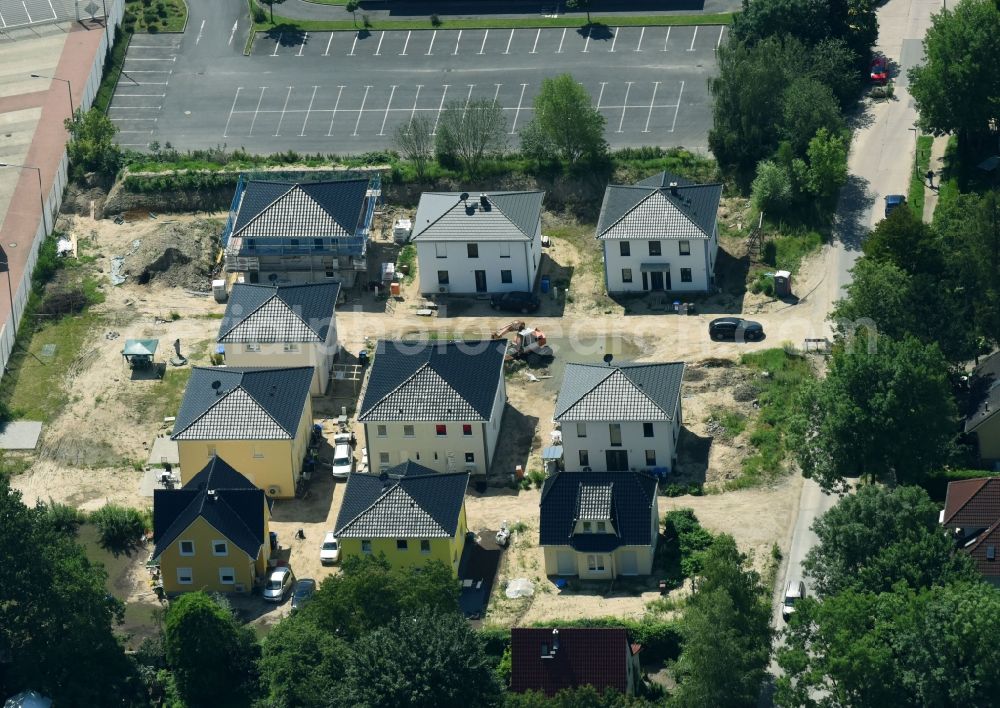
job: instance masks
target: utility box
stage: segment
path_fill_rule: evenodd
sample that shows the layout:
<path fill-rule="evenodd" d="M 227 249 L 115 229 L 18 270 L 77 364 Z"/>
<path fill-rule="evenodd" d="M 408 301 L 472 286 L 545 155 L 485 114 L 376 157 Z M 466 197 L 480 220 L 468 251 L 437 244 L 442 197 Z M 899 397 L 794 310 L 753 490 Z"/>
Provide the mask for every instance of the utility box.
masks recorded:
<path fill-rule="evenodd" d="M 217 303 L 226 303 L 228 296 L 226 289 L 226 281 L 223 279 L 212 280 L 212 290 L 214 298 Z"/>
<path fill-rule="evenodd" d="M 790 271 L 782 270 L 776 272 L 774 276 L 774 288 L 775 296 L 780 297 L 789 297 L 792 293 L 792 277 Z"/>
<path fill-rule="evenodd" d="M 400 244 L 405 244 L 409 239 L 412 232 L 412 223 L 410 219 L 406 218 L 396 219 L 393 225 L 393 238 L 395 243 Z"/>

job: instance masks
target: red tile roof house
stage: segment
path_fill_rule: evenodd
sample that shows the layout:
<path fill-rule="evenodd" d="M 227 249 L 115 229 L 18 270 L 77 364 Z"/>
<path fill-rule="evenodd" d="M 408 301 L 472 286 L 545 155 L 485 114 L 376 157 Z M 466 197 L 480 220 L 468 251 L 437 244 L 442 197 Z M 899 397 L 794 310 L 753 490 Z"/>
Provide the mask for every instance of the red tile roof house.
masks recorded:
<path fill-rule="evenodd" d="M 945 505 L 940 517 L 942 525 L 953 532 L 962 550 L 972 557 L 977 568 L 987 581 L 1000 586 L 1000 562 L 997 557 L 1000 549 L 1000 477 L 986 477 L 950 482 L 948 487 Z"/>
<path fill-rule="evenodd" d="M 561 690 L 590 684 L 601 693 L 610 687 L 624 694 L 634 694 L 640 675 L 638 654 L 641 647 L 629 642 L 626 630 L 622 628 L 512 628 L 511 633 L 511 692 L 537 691 L 552 696 Z"/>

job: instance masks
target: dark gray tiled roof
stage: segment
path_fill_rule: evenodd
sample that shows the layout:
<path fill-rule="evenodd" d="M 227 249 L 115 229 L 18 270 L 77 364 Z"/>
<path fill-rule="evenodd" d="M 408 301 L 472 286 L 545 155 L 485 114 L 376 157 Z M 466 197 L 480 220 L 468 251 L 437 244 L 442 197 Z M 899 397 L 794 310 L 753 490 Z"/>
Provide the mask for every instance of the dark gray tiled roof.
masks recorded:
<path fill-rule="evenodd" d="M 272 286 L 237 283 L 232 288 L 224 317 L 221 322 L 217 341 L 227 343 L 325 342 L 333 318 L 340 287 L 338 282 Z"/>
<path fill-rule="evenodd" d="M 597 228 L 597 238 L 602 239 L 626 239 L 703 238 L 711 236 L 715 227 L 722 190 L 722 184 L 697 184 L 668 173 L 661 173 L 633 185 L 609 185 L 606 190 Z M 678 182 L 677 195 L 672 193 L 669 183 Z"/>
<path fill-rule="evenodd" d="M 404 342 L 381 340 L 377 345 L 358 419 L 363 422 L 378 421 L 486 421 L 490 419 L 495 399 L 499 392 L 506 345 L 506 341 L 418 342 Z"/>
<path fill-rule="evenodd" d="M 353 473 L 349 476 L 337 522 L 335 534 L 340 538 L 452 538 L 456 533 L 469 479 L 469 473 L 439 473 L 409 461 L 378 475 Z M 418 553 L 419 549 L 413 547 L 412 552 Z"/>
<path fill-rule="evenodd" d="M 275 182 L 252 180 L 248 181 L 239 206 L 233 232 L 233 237 L 256 238 L 310 238 L 354 236 L 363 214 L 368 186 L 368 179 L 307 183 Z"/>
<path fill-rule="evenodd" d="M 153 556 L 157 557 L 179 537 L 197 518 L 202 517 L 231 542 L 247 553 L 250 558 L 256 559 L 264 540 L 264 511 L 266 500 L 265 493 L 219 457 L 213 456 L 207 465 L 181 488 L 174 490 L 154 490 L 153 518 L 154 548 Z"/>
<path fill-rule="evenodd" d="M 577 550 L 587 552 L 608 552 L 620 546 L 640 546 L 653 544 L 655 540 L 652 536 L 651 509 L 655 502 L 657 481 L 652 476 L 637 472 L 577 472 L 561 471 L 547 478 L 543 486 L 540 507 L 539 543 L 543 546 L 558 545 L 569 545 Z M 584 519 L 583 503 L 592 504 L 592 500 L 602 498 L 610 488 L 610 513 L 606 518 L 610 519 L 616 533 L 612 534 L 583 533 L 574 534 L 577 520 Z"/>
<path fill-rule="evenodd" d="M 566 365 L 563 382 L 555 406 L 554 419 L 561 422 L 586 421 L 599 421 L 618 422 L 635 421 L 648 422 L 673 420 L 680 392 L 685 364 L 681 362 L 668 363 L 626 364 L 615 366 L 570 363 Z"/>
<path fill-rule="evenodd" d="M 269 368 L 226 367 L 222 368 L 194 367 L 176 418 L 171 439 L 196 439 L 211 440 L 234 439 L 258 440 L 269 439 L 294 439 L 308 397 L 313 373 L 313 367 Z"/>
<path fill-rule="evenodd" d="M 522 192 L 499 192 L 486 194 L 489 210 L 481 206 L 479 193 L 470 193 L 465 203 L 460 199 L 461 193 L 423 193 L 417 210 L 412 241 L 454 240 L 459 241 L 532 241 L 535 237 L 544 195 L 541 191 Z"/>

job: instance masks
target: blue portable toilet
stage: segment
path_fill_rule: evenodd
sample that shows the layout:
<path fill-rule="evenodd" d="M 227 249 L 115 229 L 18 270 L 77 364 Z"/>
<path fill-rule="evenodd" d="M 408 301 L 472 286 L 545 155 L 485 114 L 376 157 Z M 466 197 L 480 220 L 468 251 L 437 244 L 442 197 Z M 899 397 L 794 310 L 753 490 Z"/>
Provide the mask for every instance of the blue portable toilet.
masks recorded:
<path fill-rule="evenodd" d="M 549 276 L 542 276 L 540 282 L 540 287 L 541 293 L 546 294 L 550 291 L 550 280 Z"/>

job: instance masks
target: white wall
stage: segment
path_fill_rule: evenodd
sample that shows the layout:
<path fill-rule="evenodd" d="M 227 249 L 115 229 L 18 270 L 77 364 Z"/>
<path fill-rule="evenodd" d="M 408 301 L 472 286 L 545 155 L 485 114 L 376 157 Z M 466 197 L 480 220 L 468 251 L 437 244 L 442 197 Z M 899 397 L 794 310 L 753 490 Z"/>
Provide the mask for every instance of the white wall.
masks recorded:
<path fill-rule="evenodd" d="M 531 244 L 527 241 L 474 241 L 478 246 L 478 258 L 468 258 L 467 242 L 449 241 L 416 241 L 420 291 L 427 294 L 439 292 L 438 271 L 446 270 L 449 274 L 448 293 L 477 293 L 474 271 L 483 269 L 486 273 L 486 293 L 533 290 L 541 250 L 539 233 Z M 511 270 L 512 283 L 501 283 L 501 270 Z M 445 257 L 437 257 L 439 247 L 444 247 Z M 509 252 L 509 257 L 500 255 Z"/>
<path fill-rule="evenodd" d="M 610 424 L 616 421 L 592 421 L 586 423 L 586 437 L 578 437 L 577 422 L 564 422 L 561 427 L 564 452 L 564 465 L 566 470 L 578 470 L 582 468 L 579 454 L 581 450 L 588 450 L 590 468 L 596 471 L 607 470 L 605 450 L 625 450 L 628 454 L 628 465 L 630 469 L 640 470 L 649 469 L 654 466 L 672 469 L 676 452 L 676 442 L 680 427 L 679 409 L 674 422 L 653 422 L 653 437 L 644 437 L 643 422 L 622 422 L 621 427 L 622 446 L 613 448 L 610 443 Z M 656 450 L 656 465 L 647 465 L 645 450 Z"/>
<path fill-rule="evenodd" d="M 394 466 L 411 460 L 438 472 L 465 471 L 469 463 L 466 463 L 466 453 L 473 454 L 477 474 L 486 474 L 486 458 L 487 452 L 482 421 L 449 421 L 440 423 L 446 426 L 446 436 L 436 435 L 436 422 L 365 422 L 365 439 L 371 472 L 377 473 L 385 466 Z M 412 424 L 414 434 L 410 437 L 404 435 L 404 428 Z M 470 425 L 470 435 L 463 435 L 463 425 Z M 386 436 L 380 436 L 378 432 L 380 425 L 385 427 Z M 383 462 L 381 453 L 388 453 L 388 462 Z M 452 470 L 449 470 L 449 454 L 454 462 Z"/>
<path fill-rule="evenodd" d="M 690 255 L 680 255 L 680 239 L 665 238 L 660 240 L 661 256 L 649 256 L 648 239 L 629 239 L 630 256 L 620 256 L 621 240 L 611 239 L 602 241 L 606 273 L 607 292 L 643 292 L 641 264 L 663 262 L 669 264 L 670 281 L 669 290 L 673 292 L 702 292 L 710 290 L 717 251 L 717 237 L 713 234 L 712 239 L 686 239 L 690 245 Z M 691 268 L 691 282 L 681 282 L 681 268 Z M 623 268 L 632 268 L 632 283 L 623 282 Z M 647 283 L 647 290 L 651 290 L 651 284 Z"/>

